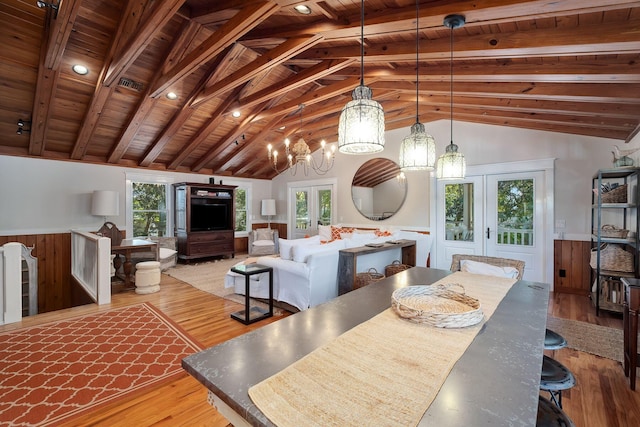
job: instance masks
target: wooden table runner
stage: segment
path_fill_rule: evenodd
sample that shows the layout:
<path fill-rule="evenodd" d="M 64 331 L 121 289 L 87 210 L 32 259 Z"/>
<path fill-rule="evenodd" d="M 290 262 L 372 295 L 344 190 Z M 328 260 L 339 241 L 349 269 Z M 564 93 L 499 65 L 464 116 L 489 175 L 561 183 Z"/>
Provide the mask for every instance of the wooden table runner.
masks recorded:
<path fill-rule="evenodd" d="M 452 368 L 473 340 L 484 322 L 488 319 L 516 280 L 457 272 L 433 284 L 461 284 L 469 295 L 480 300 L 486 318 L 480 323 L 472 327 L 456 329 L 441 329 L 400 319 L 391 308 L 348 331 L 323 347 L 319 348 L 275 375 L 250 388 L 249 395 L 257 407 L 277 426 L 354 426 L 371 425 L 380 426 L 417 425 L 437 394 Z"/>

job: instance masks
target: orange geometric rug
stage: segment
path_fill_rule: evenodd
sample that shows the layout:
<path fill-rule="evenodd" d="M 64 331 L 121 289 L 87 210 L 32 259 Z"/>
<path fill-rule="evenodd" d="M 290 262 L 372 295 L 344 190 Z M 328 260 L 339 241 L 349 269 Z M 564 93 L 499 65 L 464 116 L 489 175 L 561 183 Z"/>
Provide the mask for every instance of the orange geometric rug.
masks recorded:
<path fill-rule="evenodd" d="M 66 421 L 80 414 L 186 373 L 181 367 L 181 360 L 188 355 L 202 350 L 202 346 L 151 304 L 147 303 L 22 329 L 0 334 L 0 426 L 50 425 Z"/>

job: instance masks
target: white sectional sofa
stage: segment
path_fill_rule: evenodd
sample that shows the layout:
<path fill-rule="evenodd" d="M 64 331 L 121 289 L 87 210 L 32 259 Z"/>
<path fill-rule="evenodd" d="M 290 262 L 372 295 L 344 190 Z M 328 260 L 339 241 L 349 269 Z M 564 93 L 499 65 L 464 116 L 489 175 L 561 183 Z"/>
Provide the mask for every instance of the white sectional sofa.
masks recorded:
<path fill-rule="evenodd" d="M 425 267 L 432 242 L 432 236 L 420 233 L 407 231 L 397 231 L 390 235 L 377 237 L 370 232 L 365 231 L 360 233 L 353 233 L 349 236 L 343 234 L 341 239 L 324 243 L 320 243 L 326 236 L 319 235 L 308 238 L 291 240 L 279 239 L 280 256 L 265 256 L 257 258 L 256 262 L 273 268 L 273 291 L 274 299 L 291 305 L 302 310 L 321 304 L 338 296 L 338 284 L 337 277 L 339 250 L 347 248 L 358 247 L 371 242 L 383 242 L 393 239 L 407 239 L 416 240 L 416 265 Z M 372 267 L 380 272 L 384 272 L 384 267 L 401 258 L 401 248 L 359 257 L 358 272 L 366 271 Z M 268 298 L 268 274 L 251 275 L 250 288 L 250 295 L 255 298 Z M 235 293 L 245 295 L 245 277 L 229 271 L 225 278 L 225 286 L 234 288 Z"/>

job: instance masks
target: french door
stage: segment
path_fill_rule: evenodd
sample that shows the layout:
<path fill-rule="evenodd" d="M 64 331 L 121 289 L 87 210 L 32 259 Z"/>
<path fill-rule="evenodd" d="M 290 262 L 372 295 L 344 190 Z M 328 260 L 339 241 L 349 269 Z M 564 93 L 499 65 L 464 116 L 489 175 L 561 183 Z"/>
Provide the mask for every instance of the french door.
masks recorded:
<path fill-rule="evenodd" d="M 333 185 L 326 185 L 307 186 L 297 187 L 290 187 L 289 194 L 289 205 L 291 222 L 289 225 L 290 234 L 292 239 L 301 238 L 310 235 L 318 234 L 318 225 L 331 225 L 333 217 Z"/>
<path fill-rule="evenodd" d="M 543 171 L 469 176 L 465 180 L 455 181 L 437 181 L 436 239 L 437 245 L 436 259 L 438 268 L 449 269 L 452 254 L 461 253 L 519 259 L 525 261 L 525 280 L 545 281 L 545 184 L 545 175 Z"/>

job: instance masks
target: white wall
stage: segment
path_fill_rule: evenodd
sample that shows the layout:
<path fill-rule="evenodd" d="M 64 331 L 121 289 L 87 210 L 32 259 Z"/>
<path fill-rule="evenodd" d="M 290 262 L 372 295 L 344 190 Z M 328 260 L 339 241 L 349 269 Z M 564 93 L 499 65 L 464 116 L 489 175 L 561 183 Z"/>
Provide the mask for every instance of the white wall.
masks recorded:
<path fill-rule="evenodd" d="M 209 182 L 208 175 L 149 171 L 141 169 L 5 156 L 0 156 L 0 235 L 46 233 L 67 231 L 72 228 L 95 230 L 102 224 L 102 219 L 90 214 L 91 193 L 96 189 L 120 191 L 121 207 L 125 202 L 125 177 L 126 173 L 143 174 L 160 174 L 175 182 Z M 454 122 L 454 142 L 459 146 L 469 165 L 478 165 L 511 161 L 556 158 L 555 219 L 566 219 L 565 239 L 589 239 L 591 178 L 597 169 L 612 167 L 612 151 L 614 143 L 622 148 L 640 145 L 640 134 L 627 146 L 622 141 L 478 124 Z M 378 226 L 394 225 L 414 229 L 428 229 L 433 225 L 430 220 L 430 172 L 407 172 L 408 191 L 405 203 L 399 212 L 390 219 L 377 222 L 366 219 L 356 209 L 351 199 L 351 181 L 358 168 L 367 160 L 377 157 L 389 158 L 397 162 L 400 142 L 409 132 L 409 128 L 387 132 L 385 149 L 380 155 L 352 156 L 337 153 L 335 167 L 322 178 L 312 172 L 307 177 L 282 174 L 272 181 L 239 179 L 228 177 L 216 177 L 216 182 L 223 178 L 224 183 L 251 182 L 253 187 L 253 203 L 251 207 L 255 223 L 265 220 L 260 216 L 260 200 L 273 197 L 277 200 L 277 215 L 271 222 L 286 222 L 287 182 L 337 178 L 337 221 L 346 224 Z M 450 139 L 449 121 L 438 121 L 424 125 L 436 139 L 438 155 L 442 154 Z M 122 208 L 120 216 L 113 221 L 120 227 L 125 225 L 125 214 Z M 639 152 L 633 157 L 638 165 Z"/>
<path fill-rule="evenodd" d="M 565 239 L 587 240 L 590 235 L 591 178 L 598 169 L 612 167 L 612 156 L 613 144 L 623 148 L 640 145 L 640 134 L 626 146 L 623 141 L 608 139 L 461 122 L 454 122 L 453 133 L 454 141 L 464 155 L 468 165 L 479 165 L 506 162 L 555 158 L 556 173 L 555 178 L 555 219 L 566 220 Z M 334 168 L 325 177 L 338 177 L 337 221 L 345 224 L 362 225 L 390 225 L 416 229 L 428 229 L 434 225 L 430 220 L 430 171 L 406 172 L 408 189 L 405 203 L 399 212 L 391 218 L 378 222 L 365 219 L 355 208 L 351 199 L 351 182 L 358 168 L 367 160 L 377 157 L 388 158 L 398 162 L 400 142 L 411 130 L 407 128 L 386 132 L 386 142 L 384 151 L 378 155 L 360 156 L 337 154 Z M 436 140 L 438 156 L 442 154 L 450 141 L 450 125 L 448 119 L 425 124 L 426 129 Z M 283 173 L 274 180 L 274 196 L 286 202 L 286 182 L 304 181 L 304 175 L 292 177 L 289 173 Z M 306 179 L 319 179 L 312 171 Z M 640 164 L 640 151 L 635 156 L 636 164 Z"/>
<path fill-rule="evenodd" d="M 184 182 L 209 183 L 209 175 L 153 171 L 142 169 L 98 165 L 64 161 L 57 161 L 6 156 L 0 156 L 0 235 L 31 234 L 43 234 L 61 232 L 67 232 L 71 229 L 96 230 L 103 224 L 103 217 L 91 216 L 91 198 L 94 190 L 113 190 L 119 192 L 121 209 L 119 217 L 107 219 L 124 231 L 126 225 L 125 212 L 126 175 L 163 176 L 169 183 Z M 271 196 L 271 181 L 216 176 L 216 182 L 222 179 L 224 184 L 235 185 L 242 183 L 251 183 L 253 196 L 252 211 L 256 222 L 263 222 L 260 213 L 260 201 Z"/>

